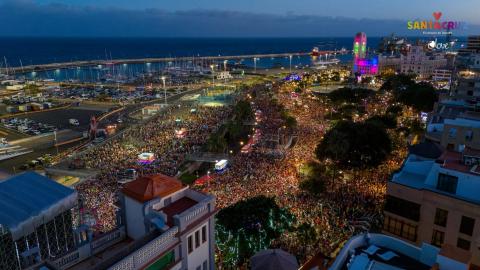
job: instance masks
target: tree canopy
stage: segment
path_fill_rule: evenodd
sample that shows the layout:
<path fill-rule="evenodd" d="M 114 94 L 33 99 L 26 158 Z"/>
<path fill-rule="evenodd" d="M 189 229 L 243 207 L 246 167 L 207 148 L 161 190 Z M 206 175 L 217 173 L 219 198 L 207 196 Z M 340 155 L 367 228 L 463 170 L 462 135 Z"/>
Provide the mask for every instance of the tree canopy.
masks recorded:
<path fill-rule="evenodd" d="M 317 162 L 310 162 L 305 164 L 300 168 L 300 172 L 302 179 L 299 185 L 300 189 L 304 190 L 309 193 L 315 196 L 319 196 L 326 190 L 327 176 L 327 170 L 325 166 Z"/>
<path fill-rule="evenodd" d="M 397 120 L 395 116 L 390 114 L 387 114 L 383 115 L 375 115 L 367 119 L 366 122 L 368 122 L 380 125 L 388 129 L 392 129 L 397 127 Z"/>
<path fill-rule="evenodd" d="M 421 83 L 411 85 L 404 89 L 400 89 L 394 92 L 395 99 L 399 102 L 412 107 L 418 111 L 422 111 L 427 112 L 432 111 L 435 103 L 439 99 L 435 89 L 431 84 L 423 82 L 419 82 Z"/>
<path fill-rule="evenodd" d="M 373 167 L 378 165 L 388 156 L 392 149 L 391 141 L 389 136 L 384 127 L 375 123 L 369 122 L 362 122 L 356 123 L 349 121 L 339 121 L 335 126 L 326 133 L 323 139 L 317 147 L 316 154 L 319 159 L 329 158 L 333 160 L 339 165 L 347 168 L 364 167 Z"/>
<path fill-rule="evenodd" d="M 345 102 L 350 103 L 357 103 L 361 101 L 361 100 L 374 95 L 376 93 L 372 90 L 363 88 L 357 88 L 353 89 L 344 87 L 346 88 L 341 88 L 333 91 L 328 94 L 328 96 L 332 102 L 337 103 L 341 103 Z"/>
<path fill-rule="evenodd" d="M 233 268 L 244 263 L 245 261 L 259 251 L 270 247 L 271 241 L 277 238 L 286 230 L 292 229 L 294 219 L 292 214 L 285 209 L 279 207 L 273 197 L 257 196 L 237 203 L 221 210 L 216 216 L 217 220 L 216 225 L 217 239 L 217 245 L 222 253 L 222 262 L 228 268 Z"/>

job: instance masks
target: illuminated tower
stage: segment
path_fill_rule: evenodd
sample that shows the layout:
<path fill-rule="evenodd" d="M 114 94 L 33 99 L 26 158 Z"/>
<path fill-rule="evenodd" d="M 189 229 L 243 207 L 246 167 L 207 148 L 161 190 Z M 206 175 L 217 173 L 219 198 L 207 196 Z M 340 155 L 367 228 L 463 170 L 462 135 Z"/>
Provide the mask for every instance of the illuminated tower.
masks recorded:
<path fill-rule="evenodd" d="M 366 33 L 360 32 L 355 35 L 354 39 L 353 48 L 353 72 L 360 80 L 360 76 L 365 75 L 373 75 L 377 74 L 378 70 L 378 57 L 373 57 L 367 58 L 367 49 L 366 51 L 367 38 Z"/>
<path fill-rule="evenodd" d="M 354 58 L 365 58 L 366 56 L 366 51 L 367 37 L 365 33 L 364 32 L 360 32 L 355 35 L 353 47 Z"/>

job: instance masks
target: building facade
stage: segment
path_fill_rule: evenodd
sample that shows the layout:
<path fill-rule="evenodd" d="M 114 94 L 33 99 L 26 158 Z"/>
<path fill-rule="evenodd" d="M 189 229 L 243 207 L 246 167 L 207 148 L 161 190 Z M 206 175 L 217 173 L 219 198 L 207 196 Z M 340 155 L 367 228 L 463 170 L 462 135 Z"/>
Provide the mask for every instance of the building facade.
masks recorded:
<path fill-rule="evenodd" d="M 413 45 L 405 55 L 403 54 L 401 55 L 400 72 L 406 74 L 415 74 L 418 78 L 423 79 L 430 79 L 434 73 L 436 69 L 444 68 L 447 64 L 447 60 L 444 53 L 426 52 L 424 45 Z"/>
<path fill-rule="evenodd" d="M 383 230 L 386 234 L 401 238 L 413 244 L 421 246 L 425 243 L 437 246 L 440 250 L 439 254 L 446 257 L 451 258 L 462 263 L 462 267 L 457 269 L 474 269 L 480 266 L 480 201 L 478 195 L 480 188 L 480 175 L 477 171 L 477 166 L 466 162 L 470 155 L 478 155 L 473 151 L 458 152 L 446 151 L 436 160 L 413 154 L 409 155 L 400 171 L 394 174 L 387 184 L 387 195 L 384 213 L 385 215 Z"/>
<path fill-rule="evenodd" d="M 145 237 L 149 238 L 153 235 L 153 239 L 112 265 L 108 269 L 118 270 L 133 269 L 185 269 L 206 270 L 215 268 L 214 255 L 215 246 L 214 217 L 216 210 L 214 197 L 190 189 L 174 178 L 163 175 L 153 175 L 145 177 L 141 177 L 125 185 L 122 191 L 122 199 L 125 212 L 125 223 L 127 235 L 136 241 L 142 241 Z"/>

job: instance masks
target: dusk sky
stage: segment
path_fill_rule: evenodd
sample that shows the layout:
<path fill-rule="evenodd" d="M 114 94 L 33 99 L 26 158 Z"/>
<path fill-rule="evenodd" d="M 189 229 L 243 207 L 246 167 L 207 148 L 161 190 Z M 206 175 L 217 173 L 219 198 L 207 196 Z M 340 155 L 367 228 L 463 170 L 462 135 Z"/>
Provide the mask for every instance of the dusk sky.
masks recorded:
<path fill-rule="evenodd" d="M 280 0 L 245 0 L 241 1 L 209 0 L 26 0 L 0 0 L 0 36 L 138 36 L 173 37 L 236 37 L 251 36 L 255 37 L 338 36 L 349 36 L 358 31 L 363 31 L 373 35 L 385 35 L 393 32 L 405 35 L 416 35 L 416 33 L 406 30 L 406 21 L 411 20 L 430 20 L 434 11 L 443 11 L 442 20 L 449 20 L 466 22 L 468 26 L 466 30 L 462 30 L 456 35 L 463 35 L 480 31 L 480 17 L 476 14 L 480 8 L 480 0 L 429 0 L 417 1 L 383 0 L 298 0 L 294 1 Z"/>

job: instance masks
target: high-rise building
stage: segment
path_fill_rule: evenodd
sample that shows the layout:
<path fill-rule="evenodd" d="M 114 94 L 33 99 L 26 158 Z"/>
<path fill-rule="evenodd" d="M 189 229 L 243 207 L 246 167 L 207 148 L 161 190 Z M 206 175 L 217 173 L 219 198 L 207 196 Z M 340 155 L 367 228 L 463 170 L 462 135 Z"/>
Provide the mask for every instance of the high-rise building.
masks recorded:
<path fill-rule="evenodd" d="M 354 38 L 353 49 L 354 58 L 365 58 L 366 56 L 367 50 L 366 52 L 367 41 L 367 37 L 365 33 L 364 32 L 360 32 L 356 34 Z"/>
<path fill-rule="evenodd" d="M 354 39 L 353 48 L 353 57 L 354 55 L 353 64 L 353 73 L 359 75 L 375 75 L 378 71 L 378 57 L 367 58 L 367 38 L 366 33 L 360 32 L 355 35 Z"/>

